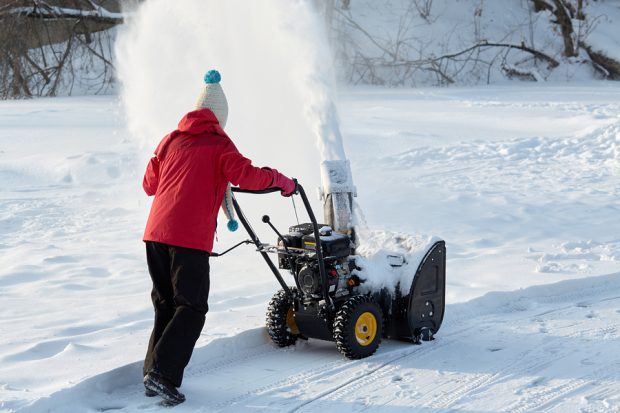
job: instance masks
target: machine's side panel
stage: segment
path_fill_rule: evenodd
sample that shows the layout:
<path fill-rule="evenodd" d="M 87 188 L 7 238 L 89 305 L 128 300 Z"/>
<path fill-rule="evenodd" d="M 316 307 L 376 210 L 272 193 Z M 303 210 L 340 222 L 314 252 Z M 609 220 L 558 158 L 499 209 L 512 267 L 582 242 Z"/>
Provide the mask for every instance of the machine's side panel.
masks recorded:
<path fill-rule="evenodd" d="M 429 251 L 419 267 L 412 285 L 409 296 L 408 317 L 410 329 L 416 334 L 421 332 L 424 339 L 424 329 L 429 329 L 432 334 L 435 334 L 439 329 L 443 320 L 445 308 L 445 284 L 446 262 L 446 250 L 444 241 L 437 241 Z"/>
<path fill-rule="evenodd" d="M 438 331 L 442 323 L 445 309 L 445 283 L 446 261 L 446 250 L 444 241 L 437 241 L 429 250 L 418 267 L 411 286 L 398 286 L 394 295 L 387 300 L 384 292 L 381 299 L 383 311 L 388 313 L 385 333 L 387 337 L 416 342 L 422 339 L 429 338 Z"/>

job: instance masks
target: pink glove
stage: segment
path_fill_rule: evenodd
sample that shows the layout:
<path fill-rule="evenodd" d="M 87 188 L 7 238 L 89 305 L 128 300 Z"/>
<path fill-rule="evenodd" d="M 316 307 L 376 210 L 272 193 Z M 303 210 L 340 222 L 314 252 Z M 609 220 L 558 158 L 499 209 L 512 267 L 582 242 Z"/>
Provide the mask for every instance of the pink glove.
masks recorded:
<path fill-rule="evenodd" d="M 288 197 L 292 195 L 296 192 L 297 186 L 296 182 L 280 173 L 276 172 L 276 174 L 272 186 L 277 187 L 281 189 L 281 196 Z"/>

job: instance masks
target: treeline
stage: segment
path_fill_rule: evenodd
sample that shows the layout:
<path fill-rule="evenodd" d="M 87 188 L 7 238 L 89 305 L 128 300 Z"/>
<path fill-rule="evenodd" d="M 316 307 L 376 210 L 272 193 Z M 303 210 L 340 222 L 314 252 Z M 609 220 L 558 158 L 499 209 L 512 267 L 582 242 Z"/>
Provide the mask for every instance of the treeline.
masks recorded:
<path fill-rule="evenodd" d="M 14 0 L 0 2 L 0 99 L 38 96 L 52 96 L 76 92 L 93 94 L 107 91 L 112 88 L 114 68 L 113 59 L 113 39 L 110 29 L 124 22 L 119 0 Z"/>
<path fill-rule="evenodd" d="M 505 78 L 535 81 L 596 78 L 620 80 L 620 34 L 612 20 L 620 20 L 620 7 L 615 0 L 423 0 L 312 0 L 326 21 L 340 79 L 348 83 L 405 86 L 491 83 Z M 114 44 L 116 27 L 124 22 L 126 10 L 131 10 L 140 0 L 0 0 L 0 99 L 58 95 L 107 93 L 114 89 Z"/>
<path fill-rule="evenodd" d="M 620 32 L 617 27 L 620 16 L 620 2 L 615 0 L 384 0 L 316 0 L 325 14 L 334 47 L 337 65 L 344 80 L 349 83 L 378 84 L 401 86 L 465 84 L 490 83 L 504 79 L 514 79 L 536 81 L 582 79 L 583 78 L 620 80 Z"/>

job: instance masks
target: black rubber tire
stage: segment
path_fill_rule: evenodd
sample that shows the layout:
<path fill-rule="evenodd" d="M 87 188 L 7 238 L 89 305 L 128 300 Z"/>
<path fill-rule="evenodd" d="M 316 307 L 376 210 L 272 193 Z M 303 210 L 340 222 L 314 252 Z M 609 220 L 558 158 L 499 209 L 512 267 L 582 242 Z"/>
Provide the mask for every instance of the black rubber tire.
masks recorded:
<path fill-rule="evenodd" d="M 350 298 L 339 309 L 334 320 L 334 337 L 338 350 L 346 357 L 350 359 L 359 359 L 367 357 L 373 354 L 379 346 L 383 332 L 383 315 L 380 306 L 369 296 L 358 295 Z M 356 336 L 356 324 L 359 318 L 366 313 L 372 313 L 376 322 L 376 329 L 374 337 L 368 344 L 362 345 L 358 340 Z"/>
<path fill-rule="evenodd" d="M 286 347 L 294 344 L 299 336 L 299 331 L 291 327 L 289 317 L 289 311 L 293 311 L 293 303 L 289 298 L 284 290 L 280 290 L 274 295 L 269 303 L 266 318 L 266 324 L 268 333 L 274 343 L 280 347 Z M 294 295 L 296 294 L 296 288 L 290 288 Z"/>

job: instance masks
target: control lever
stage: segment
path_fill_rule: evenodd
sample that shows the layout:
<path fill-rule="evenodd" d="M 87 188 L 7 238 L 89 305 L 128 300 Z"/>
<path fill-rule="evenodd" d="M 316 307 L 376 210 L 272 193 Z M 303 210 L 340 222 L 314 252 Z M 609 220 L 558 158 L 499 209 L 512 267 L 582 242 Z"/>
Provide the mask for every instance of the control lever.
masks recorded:
<path fill-rule="evenodd" d="M 267 215 L 263 215 L 262 220 L 262 222 L 268 224 L 277 235 L 280 240 L 281 240 L 285 250 L 287 254 L 290 254 L 288 249 L 287 247 L 287 243 L 286 241 L 281 234 L 270 221 L 270 217 Z"/>

